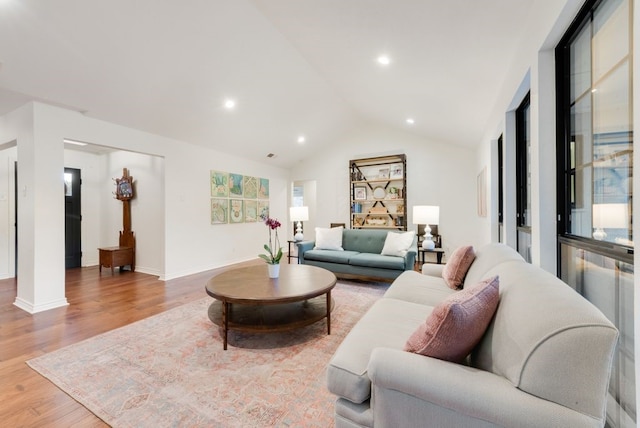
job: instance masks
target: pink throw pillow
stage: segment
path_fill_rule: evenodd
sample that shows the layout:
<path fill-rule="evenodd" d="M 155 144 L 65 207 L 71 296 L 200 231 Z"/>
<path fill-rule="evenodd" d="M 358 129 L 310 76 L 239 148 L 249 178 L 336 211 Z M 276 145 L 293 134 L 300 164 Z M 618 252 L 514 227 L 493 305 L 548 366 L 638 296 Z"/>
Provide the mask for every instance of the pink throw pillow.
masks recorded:
<path fill-rule="evenodd" d="M 475 258 L 475 252 L 473 246 L 464 246 L 456 249 L 448 260 L 442 272 L 442 276 L 448 286 L 454 290 L 462 288 L 465 276 L 468 270 Z"/>
<path fill-rule="evenodd" d="M 475 285 L 453 294 L 448 297 L 435 307 L 427 319 L 410 337 L 404 346 L 404 350 L 452 362 L 461 362 L 473 349 L 480 341 L 493 317 L 497 308 L 499 300 L 499 279 L 497 275 Z"/>

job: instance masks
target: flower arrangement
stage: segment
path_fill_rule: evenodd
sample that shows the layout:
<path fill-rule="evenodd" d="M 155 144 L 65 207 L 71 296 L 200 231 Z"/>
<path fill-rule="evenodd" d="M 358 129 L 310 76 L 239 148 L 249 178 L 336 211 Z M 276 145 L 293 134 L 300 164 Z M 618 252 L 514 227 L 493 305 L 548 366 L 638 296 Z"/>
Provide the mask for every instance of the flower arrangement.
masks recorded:
<path fill-rule="evenodd" d="M 260 216 L 269 229 L 269 243 L 264 245 L 264 248 L 267 252 L 267 254 L 260 254 L 259 257 L 265 260 L 269 264 L 273 265 L 275 264 L 279 264 L 283 254 L 282 249 L 280 245 L 277 229 L 282 225 L 277 219 L 271 218 L 267 216 Z M 272 231 L 276 231 L 274 232 L 275 237 L 276 238 L 272 239 Z"/>

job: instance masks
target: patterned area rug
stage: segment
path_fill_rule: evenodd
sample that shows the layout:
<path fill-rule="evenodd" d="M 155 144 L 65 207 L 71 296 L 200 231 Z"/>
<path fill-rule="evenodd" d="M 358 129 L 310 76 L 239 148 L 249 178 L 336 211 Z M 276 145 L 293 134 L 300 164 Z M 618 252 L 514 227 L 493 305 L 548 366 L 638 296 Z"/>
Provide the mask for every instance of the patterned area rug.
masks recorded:
<path fill-rule="evenodd" d="M 221 332 L 207 317 L 207 308 L 214 300 L 207 297 L 28 361 L 29 365 L 107 423 L 115 427 L 204 426 L 237 427 L 290 426 L 324 427 L 333 426 L 334 398 L 326 389 L 325 374 L 326 365 L 343 338 L 371 305 L 387 288 L 385 284 L 367 285 L 341 281 L 331 293 L 336 303 L 332 315 L 332 334 L 327 336 L 325 320 L 297 330 L 281 333 L 257 334 L 229 332 L 229 349 L 223 352 Z"/>

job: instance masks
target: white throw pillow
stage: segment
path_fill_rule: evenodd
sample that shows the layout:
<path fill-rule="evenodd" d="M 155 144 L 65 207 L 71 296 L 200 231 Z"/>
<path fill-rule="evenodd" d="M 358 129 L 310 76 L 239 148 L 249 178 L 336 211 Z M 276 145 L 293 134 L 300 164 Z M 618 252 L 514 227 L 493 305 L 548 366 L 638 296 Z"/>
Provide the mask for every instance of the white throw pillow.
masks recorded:
<path fill-rule="evenodd" d="M 333 228 L 328 229 L 315 227 L 316 238 L 315 245 L 314 249 L 318 249 L 333 250 L 343 251 L 342 244 L 342 233 L 344 228 L 342 226 Z"/>
<path fill-rule="evenodd" d="M 385 242 L 384 246 L 381 253 L 383 255 L 393 256 L 404 257 L 413 243 L 415 235 L 415 231 L 409 231 L 404 233 L 388 232 Z"/>

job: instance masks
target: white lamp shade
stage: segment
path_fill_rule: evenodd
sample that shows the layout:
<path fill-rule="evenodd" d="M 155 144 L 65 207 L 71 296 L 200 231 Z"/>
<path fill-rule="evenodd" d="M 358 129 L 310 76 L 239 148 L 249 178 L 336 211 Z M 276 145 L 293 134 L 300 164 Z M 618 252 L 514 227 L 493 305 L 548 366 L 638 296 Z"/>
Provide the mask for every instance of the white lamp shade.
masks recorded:
<path fill-rule="evenodd" d="M 439 206 L 413 206 L 413 224 L 435 225 L 439 224 Z"/>
<path fill-rule="evenodd" d="M 628 228 L 629 224 L 629 215 L 628 204 L 624 203 L 608 203 L 604 204 L 593 204 L 593 226 L 596 228 Z"/>
<path fill-rule="evenodd" d="M 308 221 L 309 217 L 308 207 L 307 206 L 303 206 L 301 207 L 290 207 L 290 220 L 295 222 L 298 221 Z"/>

